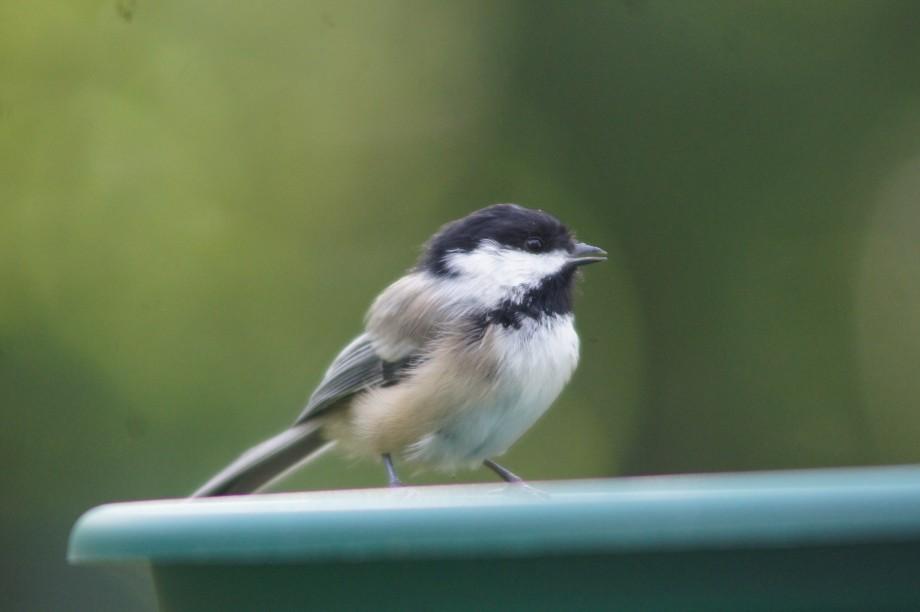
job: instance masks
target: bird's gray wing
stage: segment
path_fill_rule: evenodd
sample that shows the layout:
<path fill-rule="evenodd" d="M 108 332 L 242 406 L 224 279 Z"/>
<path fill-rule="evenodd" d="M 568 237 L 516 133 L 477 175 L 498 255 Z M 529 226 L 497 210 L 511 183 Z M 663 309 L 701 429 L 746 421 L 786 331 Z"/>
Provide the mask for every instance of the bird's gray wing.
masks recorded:
<path fill-rule="evenodd" d="M 368 389 L 395 384 L 405 377 L 407 369 L 418 363 L 419 359 L 418 355 L 410 355 L 396 362 L 385 361 L 376 353 L 370 336 L 366 333 L 359 336 L 343 349 L 329 367 L 322 380 L 309 399 L 306 406 L 294 424 L 299 424 L 318 414 L 336 402 L 354 394 Z"/>
<path fill-rule="evenodd" d="M 390 285 L 374 302 L 368 314 L 366 332 L 351 342 L 333 362 L 296 422 L 300 423 L 319 413 L 338 401 L 356 393 L 376 387 L 396 384 L 410 373 L 413 367 L 425 359 L 426 352 L 446 321 L 457 317 L 439 307 L 440 302 L 432 297 L 438 295 L 432 285 L 435 281 L 418 272 L 412 272 Z"/>

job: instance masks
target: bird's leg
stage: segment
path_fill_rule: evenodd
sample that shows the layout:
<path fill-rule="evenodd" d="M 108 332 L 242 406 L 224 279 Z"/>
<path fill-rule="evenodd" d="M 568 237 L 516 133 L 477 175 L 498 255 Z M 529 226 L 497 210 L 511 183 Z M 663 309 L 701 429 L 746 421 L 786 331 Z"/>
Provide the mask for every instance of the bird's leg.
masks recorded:
<path fill-rule="evenodd" d="M 397 475 L 390 453 L 387 453 L 382 454 L 382 459 L 388 475 L 388 487 L 399 487 L 404 485 Z"/>
<path fill-rule="evenodd" d="M 523 479 L 504 467 L 491 460 L 485 460 L 483 463 L 485 466 L 493 471 L 501 478 L 505 481 L 511 483 L 522 483 Z"/>

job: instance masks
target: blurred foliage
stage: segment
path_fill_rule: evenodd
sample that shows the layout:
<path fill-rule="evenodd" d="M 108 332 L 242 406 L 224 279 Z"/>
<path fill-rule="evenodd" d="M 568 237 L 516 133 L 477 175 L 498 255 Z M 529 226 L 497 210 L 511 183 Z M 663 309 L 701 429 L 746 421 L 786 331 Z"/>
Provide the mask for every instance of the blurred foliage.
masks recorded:
<path fill-rule="evenodd" d="M 147 609 L 150 589 L 144 580 L 64 567 L 66 532 L 82 510 L 109 500 L 185 495 L 244 448 L 288 424 L 336 351 L 359 330 L 363 311 L 375 294 L 413 262 L 419 245 L 441 223 L 492 202 L 511 201 L 548 209 L 615 255 L 610 263 L 587 270 L 577 303 L 584 358 L 574 381 L 548 416 L 507 456 L 508 466 L 532 479 L 707 470 L 739 470 L 918 461 L 920 317 L 920 4 L 911 0 L 506 2 L 150 2 L 138 1 L 6 2 L 0 4 L 0 452 L 5 503 L 0 508 L 0 584 L 9 610 Z M 287 489 L 380 485 L 380 467 L 326 456 L 283 484 Z M 416 475 L 416 482 L 492 479 L 476 474 Z"/>

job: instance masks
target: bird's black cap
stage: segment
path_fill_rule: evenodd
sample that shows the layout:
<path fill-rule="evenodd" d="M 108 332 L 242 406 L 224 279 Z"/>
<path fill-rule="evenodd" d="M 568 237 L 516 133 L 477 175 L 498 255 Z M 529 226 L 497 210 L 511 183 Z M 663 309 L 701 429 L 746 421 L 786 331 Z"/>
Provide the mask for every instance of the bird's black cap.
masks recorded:
<path fill-rule="evenodd" d="M 427 243 L 418 266 L 440 276 L 450 274 L 445 262 L 445 256 L 452 252 L 471 252 L 484 240 L 490 240 L 510 248 L 533 251 L 534 242 L 527 243 L 535 238 L 539 239 L 540 250 L 545 252 L 561 249 L 571 251 L 574 247 L 574 241 L 568 228 L 552 215 L 543 211 L 526 208 L 515 204 L 495 204 L 472 213 L 460 219 L 444 225 Z"/>

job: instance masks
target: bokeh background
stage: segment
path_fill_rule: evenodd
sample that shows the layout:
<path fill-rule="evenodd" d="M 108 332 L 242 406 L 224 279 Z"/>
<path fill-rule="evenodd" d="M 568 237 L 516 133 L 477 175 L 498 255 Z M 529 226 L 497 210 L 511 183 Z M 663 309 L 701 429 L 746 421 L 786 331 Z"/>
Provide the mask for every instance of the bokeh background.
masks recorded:
<path fill-rule="evenodd" d="M 507 466 L 534 480 L 674 472 L 795 468 L 920 461 L 920 125 L 920 3 L 913 0 L 504 2 L 366 1 L 224 3 L 203 1 L 85 0 L 62 2 L 3 0 L 0 4 L 0 522 L 0 608 L 12 610 L 150 610 L 152 591 L 142 571 L 68 568 L 64 561 L 67 532 L 81 512 L 104 501 L 184 496 L 248 445 L 287 426 L 335 352 L 357 332 L 368 301 L 413 262 L 421 242 L 442 223 L 489 203 L 511 201 L 552 211 L 614 257 L 587 270 L 576 304 L 583 343 L 582 366 L 552 411 L 507 455 Z M 380 467 L 326 456 L 280 488 L 360 487 L 382 484 Z M 415 483 L 493 479 L 486 472 L 449 476 L 411 475 Z"/>

